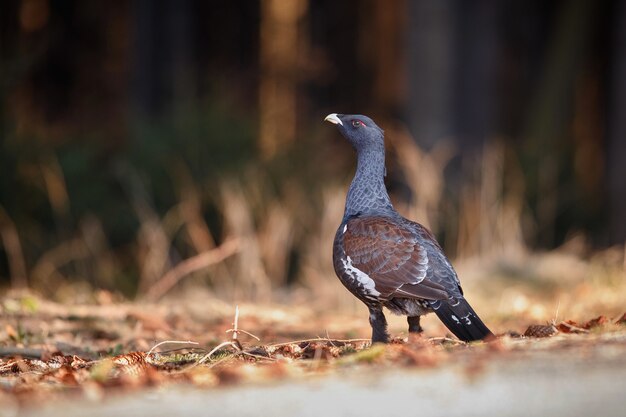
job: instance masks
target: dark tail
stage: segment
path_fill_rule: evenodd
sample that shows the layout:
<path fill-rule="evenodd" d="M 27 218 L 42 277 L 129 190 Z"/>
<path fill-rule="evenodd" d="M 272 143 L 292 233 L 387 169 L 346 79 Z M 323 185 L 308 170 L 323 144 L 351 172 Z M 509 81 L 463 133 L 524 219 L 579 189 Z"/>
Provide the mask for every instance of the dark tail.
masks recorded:
<path fill-rule="evenodd" d="M 439 300 L 430 302 L 432 308 L 439 318 L 452 333 L 460 339 L 467 342 L 478 340 L 482 340 L 488 337 L 493 337 L 493 333 L 488 329 L 469 304 L 464 298 L 453 298 L 446 300 Z"/>

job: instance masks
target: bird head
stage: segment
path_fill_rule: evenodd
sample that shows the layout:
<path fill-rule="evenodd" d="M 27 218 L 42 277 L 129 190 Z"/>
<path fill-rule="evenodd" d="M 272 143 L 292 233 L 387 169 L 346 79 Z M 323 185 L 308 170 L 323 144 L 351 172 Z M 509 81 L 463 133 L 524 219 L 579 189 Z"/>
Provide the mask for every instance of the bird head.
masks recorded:
<path fill-rule="evenodd" d="M 366 116 L 360 115 L 348 115 L 333 113 L 325 117 L 325 121 L 335 124 L 344 137 L 348 140 L 355 149 L 359 151 L 367 149 L 384 147 L 384 139 L 383 130 L 376 125 L 373 120 Z"/>

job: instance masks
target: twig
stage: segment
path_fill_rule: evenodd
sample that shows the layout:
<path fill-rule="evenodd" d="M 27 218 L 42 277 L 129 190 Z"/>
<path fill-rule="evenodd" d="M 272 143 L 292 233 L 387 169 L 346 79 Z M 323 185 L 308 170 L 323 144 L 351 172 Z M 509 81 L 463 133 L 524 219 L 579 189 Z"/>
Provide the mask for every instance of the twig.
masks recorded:
<path fill-rule="evenodd" d="M 241 344 L 238 339 L 238 325 L 239 313 L 239 309 L 238 305 L 236 305 L 234 323 L 233 321 L 232 338 L 232 343 L 236 345 L 239 350 L 242 352 L 243 348 Z"/>
<path fill-rule="evenodd" d="M 238 304 L 236 307 L 234 322 L 232 327 L 234 328 L 226 330 L 226 333 L 233 333 L 232 338 L 233 342 L 236 343 L 242 350 L 242 346 L 238 339 L 238 333 L 240 332 L 252 337 L 258 341 L 260 341 L 260 338 L 253 334 L 244 330 L 238 328 L 239 310 Z"/>
<path fill-rule="evenodd" d="M 210 359 L 213 354 L 221 348 L 225 346 L 231 346 L 239 353 L 243 352 L 243 348 L 241 344 L 238 339 L 238 334 L 239 330 L 238 328 L 239 312 L 239 308 L 236 304 L 235 315 L 233 324 L 233 328 L 228 330 L 232 333 L 232 337 L 231 341 L 227 341 L 220 344 L 214 348 L 207 354 L 201 358 L 198 362 L 199 365 Z"/>
<path fill-rule="evenodd" d="M 238 332 L 243 333 L 259 341 L 261 340 L 259 337 L 247 331 L 240 329 L 238 329 Z M 227 332 L 226 333 L 234 332 L 234 329 L 229 329 L 225 331 Z"/>
<path fill-rule="evenodd" d="M 328 342 L 332 343 L 334 342 L 348 344 L 346 343 L 365 342 L 369 342 L 371 339 L 334 339 L 322 338 L 318 337 L 313 339 L 305 339 L 293 341 L 284 342 L 268 345 L 268 347 L 276 347 L 288 345 L 293 344 L 307 343 L 316 342 Z"/>
<path fill-rule="evenodd" d="M 38 283 L 48 282 L 53 275 L 60 275 L 59 271 L 62 266 L 76 260 L 85 259 L 92 255 L 91 254 L 85 242 L 82 238 L 75 238 L 62 242 L 48 251 L 41 255 L 33 267 L 30 275 L 33 282 Z"/>
<path fill-rule="evenodd" d="M 548 324 L 550 324 L 554 326 L 556 326 L 557 321 L 560 307 L 560 298 L 557 303 L 554 319 Z"/>
<path fill-rule="evenodd" d="M 233 347 L 239 351 L 239 347 L 234 343 L 230 341 L 227 341 L 220 344 L 214 348 L 207 354 L 201 358 L 198 362 L 198 364 L 201 364 L 210 359 L 211 356 L 220 349 L 225 346 L 229 346 Z"/>
<path fill-rule="evenodd" d="M 259 359 L 274 360 L 271 358 L 258 355 L 245 351 L 241 343 L 238 338 L 240 332 L 248 335 L 259 341 L 261 339 L 247 331 L 239 329 L 239 308 L 237 304 L 235 311 L 235 315 L 233 323 L 233 328 L 226 331 L 226 333 L 232 333 L 232 337 L 230 341 L 225 341 L 214 348 L 200 359 L 197 363 L 192 366 L 196 366 L 210 360 L 211 356 L 220 349 L 224 347 L 229 346 L 235 350 L 234 355 L 243 355 Z"/>
<path fill-rule="evenodd" d="M 569 323 L 566 321 L 562 321 L 556 326 L 559 331 L 561 331 L 562 330 L 558 327 L 562 326 L 566 328 L 572 333 L 589 333 L 589 330 Z"/>
<path fill-rule="evenodd" d="M 160 346 L 164 344 L 188 344 L 197 345 L 200 343 L 188 340 L 188 341 L 167 340 L 166 341 L 162 341 L 153 346 L 147 353 L 146 355 L 150 355 L 153 351 L 155 349 Z"/>
<path fill-rule="evenodd" d="M 325 330 L 326 333 L 326 337 L 331 345 L 334 347 L 336 347 L 335 343 L 331 340 L 328 330 Z"/>
<path fill-rule="evenodd" d="M 429 339 L 429 341 L 434 342 L 440 341 L 441 342 L 451 342 L 457 344 L 466 344 L 466 342 L 459 340 L 450 338 L 443 336 L 445 337 L 434 337 Z"/>
<path fill-rule="evenodd" d="M 236 239 L 230 239 L 214 249 L 196 255 L 181 262 L 171 269 L 153 285 L 148 290 L 145 295 L 146 299 L 153 301 L 160 299 L 184 277 L 194 272 L 220 262 L 230 256 L 236 253 L 239 249 L 239 241 Z"/>
<path fill-rule="evenodd" d="M 264 356 L 255 354 L 245 351 L 241 351 L 240 354 L 247 356 L 253 357 L 253 358 L 261 360 L 275 361 L 275 359 L 269 356 Z"/>
<path fill-rule="evenodd" d="M 44 350 L 40 349 L 28 348 L 6 347 L 0 347 L 0 357 L 15 357 L 20 356 L 18 357 L 33 359 L 42 359 L 43 353 L 44 355 Z"/>

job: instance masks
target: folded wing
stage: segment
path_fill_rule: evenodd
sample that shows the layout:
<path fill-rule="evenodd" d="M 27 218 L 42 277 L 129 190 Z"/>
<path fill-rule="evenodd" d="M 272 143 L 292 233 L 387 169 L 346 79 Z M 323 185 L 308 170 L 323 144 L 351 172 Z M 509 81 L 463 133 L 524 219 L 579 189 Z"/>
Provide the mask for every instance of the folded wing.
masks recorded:
<path fill-rule="evenodd" d="M 347 256 L 351 259 L 352 265 L 367 274 L 375 283 L 376 290 L 380 293 L 380 298 L 389 299 L 394 297 L 417 298 L 431 300 L 438 300 L 447 299 L 449 295 L 444 286 L 439 283 L 429 279 L 432 269 L 427 248 L 421 244 L 415 232 L 390 218 L 379 216 L 357 217 L 348 220 L 343 233 L 343 247 Z"/>

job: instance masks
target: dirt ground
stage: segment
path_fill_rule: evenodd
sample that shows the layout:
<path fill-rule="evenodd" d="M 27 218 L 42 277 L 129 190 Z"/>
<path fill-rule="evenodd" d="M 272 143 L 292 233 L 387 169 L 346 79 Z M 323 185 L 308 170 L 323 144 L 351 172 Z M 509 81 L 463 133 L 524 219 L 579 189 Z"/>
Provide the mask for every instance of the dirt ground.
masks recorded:
<path fill-rule="evenodd" d="M 361 309 L 340 312 L 299 305 L 271 305 L 241 304 L 236 318 L 234 305 L 197 295 L 155 304 L 119 302 L 105 293 L 95 296 L 95 302 L 76 305 L 57 304 L 29 294 L 14 294 L 1 300 L 0 334 L 0 416 L 52 416 L 115 415 L 122 416 L 219 415 L 404 415 L 408 412 L 432 415 L 529 415 L 573 416 L 594 414 L 604 416 L 623 415 L 626 374 L 626 319 L 614 305 L 605 316 L 591 310 L 587 319 L 538 321 L 528 314 L 513 318 L 486 311 L 486 318 L 499 338 L 493 342 L 465 344 L 450 337 L 434 316 L 424 319 L 425 335 L 408 338 L 403 318 L 390 318 L 391 344 L 370 346 L 368 318 Z"/>
<path fill-rule="evenodd" d="M 53 404 L 42 408 L 26 409 L 14 415 L 27 416 L 141 416 L 170 416 L 175 415 L 198 416 L 216 415 L 223 416 L 317 416 L 324 415 L 359 416 L 370 415 L 403 416 L 409 415 L 450 416 L 541 416 L 568 417 L 596 415 L 610 417 L 623 415 L 626 402 L 623 395 L 626 378 L 624 332 L 618 338 L 620 342 L 592 352 L 585 348 L 585 355 L 573 354 L 570 347 L 567 354 L 552 352 L 536 352 L 529 356 L 513 353 L 481 361 L 477 368 L 471 359 L 434 368 L 399 368 L 347 369 L 324 376 L 312 376 L 284 381 L 257 382 L 210 390 L 188 386 L 161 387 L 116 395 L 106 402 L 82 401 L 68 405 Z"/>

